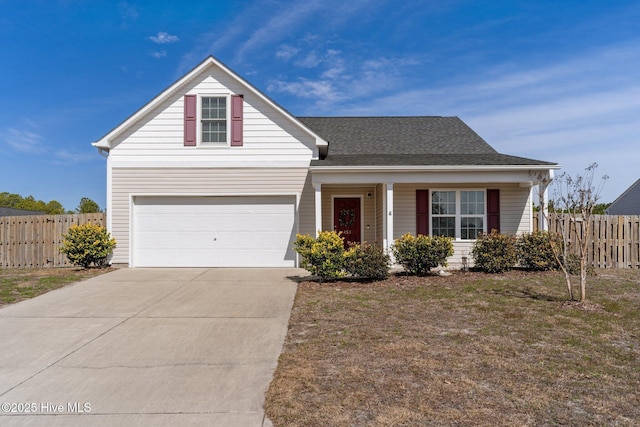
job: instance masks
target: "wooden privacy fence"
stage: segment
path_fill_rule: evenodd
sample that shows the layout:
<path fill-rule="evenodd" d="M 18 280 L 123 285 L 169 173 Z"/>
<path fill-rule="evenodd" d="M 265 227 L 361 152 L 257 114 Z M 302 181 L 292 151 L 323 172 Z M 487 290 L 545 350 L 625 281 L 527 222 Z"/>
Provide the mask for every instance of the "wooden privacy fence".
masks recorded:
<path fill-rule="evenodd" d="M 72 266 L 64 254 L 59 252 L 63 240 L 62 235 L 67 232 L 72 225 L 79 225 L 87 223 L 94 223 L 105 226 L 106 222 L 106 213 L 95 213 L 91 214 L 53 215 L 9 216 L 0 217 L 0 268 L 32 268 L 63 267 Z"/>
<path fill-rule="evenodd" d="M 592 219 L 588 239 L 588 264 L 598 268 L 640 268 L 640 216 L 606 215 L 594 215 Z M 549 231 L 560 233 L 562 226 L 567 231 L 571 230 L 569 214 L 565 214 L 562 218 L 550 220 Z M 571 231 L 570 238 L 573 253 L 578 253 L 577 241 L 575 231 Z M 539 229 L 537 215 L 534 221 L 534 230 Z"/>

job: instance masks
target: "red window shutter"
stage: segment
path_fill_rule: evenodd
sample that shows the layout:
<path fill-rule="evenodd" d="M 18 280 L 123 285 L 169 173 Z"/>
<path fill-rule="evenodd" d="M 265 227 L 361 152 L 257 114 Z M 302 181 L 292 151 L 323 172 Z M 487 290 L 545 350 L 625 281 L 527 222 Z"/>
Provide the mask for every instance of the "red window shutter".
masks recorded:
<path fill-rule="evenodd" d="M 487 232 L 489 233 L 494 229 L 498 232 L 500 232 L 500 210 L 499 189 L 487 189 Z"/>
<path fill-rule="evenodd" d="M 429 190 L 416 190 L 416 233 L 419 235 L 429 235 Z"/>
<path fill-rule="evenodd" d="M 243 146 L 243 95 L 232 95 L 231 98 L 231 146 Z"/>
<path fill-rule="evenodd" d="M 197 120 L 197 95 L 184 95 L 184 146 L 196 146 Z"/>

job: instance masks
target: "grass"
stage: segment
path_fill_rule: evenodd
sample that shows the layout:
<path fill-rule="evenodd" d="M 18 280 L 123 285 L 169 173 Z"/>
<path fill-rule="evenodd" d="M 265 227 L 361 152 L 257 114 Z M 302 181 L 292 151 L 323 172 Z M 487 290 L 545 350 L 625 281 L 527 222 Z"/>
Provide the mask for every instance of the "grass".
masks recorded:
<path fill-rule="evenodd" d="M 567 301 L 562 276 L 556 272 L 530 273 L 515 271 L 500 275 L 455 272 L 452 276 L 419 278 L 399 275 L 377 283 L 336 282 L 327 284 L 300 282 L 285 344 L 264 408 L 275 426 L 453 425 L 510 426 L 565 425 L 636 426 L 640 417 L 640 272 L 629 270 L 600 270 L 596 277 L 589 277 L 586 305 Z"/>
<path fill-rule="evenodd" d="M 0 269 L 0 307 L 34 297 L 69 284 L 102 274 L 112 270 L 111 268 L 106 268 L 102 269 L 96 268 L 85 269 L 73 268 L 47 268 L 45 269 Z"/>

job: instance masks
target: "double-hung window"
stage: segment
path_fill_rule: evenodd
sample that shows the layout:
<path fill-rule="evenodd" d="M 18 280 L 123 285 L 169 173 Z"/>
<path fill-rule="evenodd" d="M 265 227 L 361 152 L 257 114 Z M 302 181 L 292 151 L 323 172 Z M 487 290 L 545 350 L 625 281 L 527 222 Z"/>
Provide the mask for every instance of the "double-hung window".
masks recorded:
<path fill-rule="evenodd" d="M 456 238 L 455 228 L 456 230 L 456 191 L 432 191 L 432 203 L 431 207 L 432 211 L 432 234 L 442 236 Z"/>
<path fill-rule="evenodd" d="M 439 190 L 431 192 L 431 234 L 466 240 L 472 240 L 477 238 L 479 233 L 484 232 L 485 214 L 485 190 L 468 190 Z"/>
<path fill-rule="evenodd" d="M 460 191 L 460 229 L 461 233 L 460 238 L 464 240 L 477 238 L 479 234 L 483 232 L 484 228 L 485 200 L 485 191 Z"/>
<path fill-rule="evenodd" d="M 201 141 L 203 144 L 212 143 L 227 143 L 227 97 L 201 97 Z"/>

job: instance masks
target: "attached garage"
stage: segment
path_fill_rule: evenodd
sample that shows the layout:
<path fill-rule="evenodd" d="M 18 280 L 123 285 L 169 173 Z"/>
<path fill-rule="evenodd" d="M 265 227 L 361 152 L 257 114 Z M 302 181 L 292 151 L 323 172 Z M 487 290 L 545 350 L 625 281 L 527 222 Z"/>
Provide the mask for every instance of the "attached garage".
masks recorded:
<path fill-rule="evenodd" d="M 132 231 L 132 266 L 139 267 L 295 267 L 295 253 L 292 248 L 296 232 L 295 196 L 241 196 L 219 197 L 159 196 L 137 196 L 133 198 Z"/>

